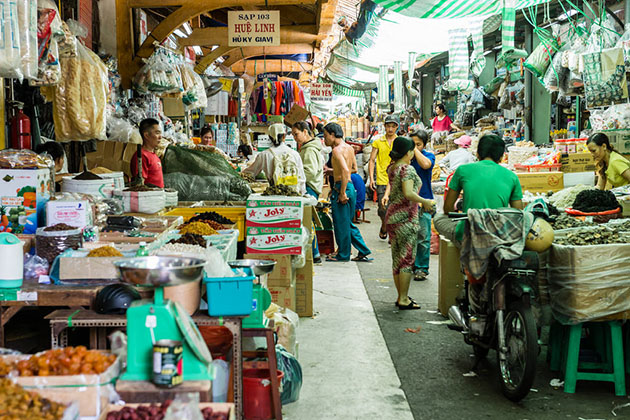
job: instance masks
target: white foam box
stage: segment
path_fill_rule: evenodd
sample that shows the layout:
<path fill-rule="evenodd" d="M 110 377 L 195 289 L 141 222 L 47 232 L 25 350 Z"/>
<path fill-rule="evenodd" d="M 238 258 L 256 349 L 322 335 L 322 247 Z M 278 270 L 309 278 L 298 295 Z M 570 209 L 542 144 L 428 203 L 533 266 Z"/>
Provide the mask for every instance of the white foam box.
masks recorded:
<path fill-rule="evenodd" d="M 51 200 L 46 203 L 46 214 L 47 226 L 56 225 L 54 224 L 62 223 L 79 228 L 83 228 L 92 224 L 92 214 L 91 209 L 86 200 L 72 201 Z"/>
<path fill-rule="evenodd" d="M 564 173 L 563 180 L 564 188 L 568 188 L 577 185 L 581 184 L 589 186 L 595 186 L 595 172 L 591 171 L 589 172 L 582 172 L 568 173 Z"/>
<path fill-rule="evenodd" d="M 253 194 L 248 197 L 246 208 L 246 227 L 272 227 L 299 228 L 302 224 L 304 213 L 304 209 L 303 200 L 298 197 L 274 196 L 264 196 L 257 194 Z"/>

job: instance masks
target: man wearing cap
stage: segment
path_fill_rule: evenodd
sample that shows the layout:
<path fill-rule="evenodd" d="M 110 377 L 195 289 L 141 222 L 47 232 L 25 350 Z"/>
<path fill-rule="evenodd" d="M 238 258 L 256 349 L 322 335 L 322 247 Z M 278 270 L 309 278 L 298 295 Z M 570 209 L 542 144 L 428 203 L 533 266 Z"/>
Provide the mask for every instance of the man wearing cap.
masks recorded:
<path fill-rule="evenodd" d="M 282 159 L 283 155 L 288 154 L 290 162 L 297 167 L 297 191 L 300 195 L 304 195 L 306 191 L 306 179 L 302 161 L 299 153 L 285 144 L 286 130 L 284 124 L 278 123 L 269 126 L 269 134 L 272 144 L 270 148 L 257 155 L 255 160 L 250 166 L 243 170 L 244 173 L 249 173 L 256 177 L 262 172 L 264 173 L 271 186 L 274 184 L 274 180 L 275 162 Z"/>
<path fill-rule="evenodd" d="M 393 142 L 397 136 L 397 130 L 399 126 L 398 118 L 392 115 L 388 115 L 385 120 L 385 134 L 372 143 L 372 150 L 369 162 L 369 186 L 377 192 L 378 214 L 381 219 L 381 225 L 378 237 L 384 240 L 387 239 L 387 233 L 385 225 L 385 216 L 388 208 L 382 204 L 386 189 L 389 182 L 387 171 L 391 161 L 391 159 L 389 155 L 392 149 Z M 375 178 L 375 165 L 376 167 L 376 181 Z"/>
<path fill-rule="evenodd" d="M 460 166 L 468 163 L 472 163 L 476 160 L 469 150 L 472 140 L 469 136 L 465 135 L 455 140 L 454 143 L 459 146 L 457 149 L 450 152 L 439 162 L 439 165 L 445 173 L 449 174 L 454 172 Z"/>

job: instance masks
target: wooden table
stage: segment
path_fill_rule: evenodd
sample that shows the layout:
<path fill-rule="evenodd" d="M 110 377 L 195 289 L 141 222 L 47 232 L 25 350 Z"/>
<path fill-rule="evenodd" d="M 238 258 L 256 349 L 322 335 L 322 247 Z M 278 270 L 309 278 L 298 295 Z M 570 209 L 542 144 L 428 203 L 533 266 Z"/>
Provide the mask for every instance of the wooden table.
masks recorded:
<path fill-rule="evenodd" d="M 51 348 L 63 347 L 67 345 L 68 318 L 72 315 L 72 327 L 89 327 L 91 340 L 94 330 L 110 327 L 126 328 L 127 322 L 126 315 L 102 315 L 90 310 L 84 310 L 64 309 L 55 311 L 45 317 L 50 321 L 51 329 Z M 243 407 L 242 392 L 242 339 L 243 333 L 241 329 L 243 317 L 225 317 L 221 318 L 211 317 L 205 313 L 199 311 L 191 317 L 197 326 L 223 326 L 229 329 L 232 334 L 232 366 L 234 374 L 233 389 L 236 412 L 236 418 L 240 419 Z M 99 338 L 97 345 L 102 343 Z M 105 337 L 102 333 L 99 337 Z"/>

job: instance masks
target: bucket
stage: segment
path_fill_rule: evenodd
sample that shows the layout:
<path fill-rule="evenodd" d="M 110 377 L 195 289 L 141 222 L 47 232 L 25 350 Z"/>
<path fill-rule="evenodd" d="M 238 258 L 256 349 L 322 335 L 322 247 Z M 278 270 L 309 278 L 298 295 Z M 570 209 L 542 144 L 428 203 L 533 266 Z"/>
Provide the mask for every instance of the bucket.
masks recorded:
<path fill-rule="evenodd" d="M 272 419 L 274 416 L 272 409 L 272 403 L 271 382 L 268 369 L 243 369 L 243 401 L 244 418 L 247 420 L 265 420 Z M 277 370 L 278 382 L 280 384 L 284 375 L 283 371 Z"/>
<path fill-rule="evenodd" d="M 111 198 L 114 187 L 114 179 L 84 180 L 76 180 L 70 177 L 65 177 L 63 180 L 61 190 L 63 192 L 68 192 L 88 194 L 98 198 Z"/>

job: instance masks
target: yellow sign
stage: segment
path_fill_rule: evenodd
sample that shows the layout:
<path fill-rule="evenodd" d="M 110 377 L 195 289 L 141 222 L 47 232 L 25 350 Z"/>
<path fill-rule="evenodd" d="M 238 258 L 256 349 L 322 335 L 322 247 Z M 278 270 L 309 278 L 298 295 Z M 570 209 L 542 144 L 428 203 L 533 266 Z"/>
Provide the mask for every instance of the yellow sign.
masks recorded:
<path fill-rule="evenodd" d="M 280 11 L 228 11 L 228 44 L 230 47 L 237 46 L 280 46 Z"/>

